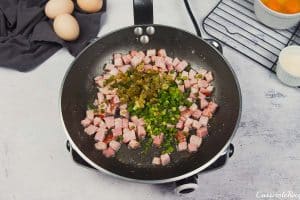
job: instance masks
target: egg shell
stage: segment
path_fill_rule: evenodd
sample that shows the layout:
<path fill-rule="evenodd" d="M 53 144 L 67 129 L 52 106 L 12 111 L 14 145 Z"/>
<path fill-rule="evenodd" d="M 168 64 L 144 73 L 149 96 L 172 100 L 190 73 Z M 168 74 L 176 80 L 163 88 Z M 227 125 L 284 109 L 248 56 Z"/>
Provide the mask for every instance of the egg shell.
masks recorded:
<path fill-rule="evenodd" d="M 77 21 L 72 15 L 68 14 L 63 14 L 56 17 L 53 23 L 53 27 L 56 34 L 62 39 L 68 41 L 72 41 L 77 39 L 79 35 L 80 31 L 79 25 Z"/>
<path fill-rule="evenodd" d="M 94 13 L 100 11 L 103 5 L 103 0 L 77 0 L 77 4 L 80 8 L 82 10 L 88 13 Z"/>
<path fill-rule="evenodd" d="M 45 7 L 45 13 L 48 18 L 53 19 L 57 16 L 62 14 L 66 14 L 66 13 L 70 14 L 72 13 L 74 9 L 74 5 L 72 1 L 73 0 L 52 0 L 48 1 Z"/>

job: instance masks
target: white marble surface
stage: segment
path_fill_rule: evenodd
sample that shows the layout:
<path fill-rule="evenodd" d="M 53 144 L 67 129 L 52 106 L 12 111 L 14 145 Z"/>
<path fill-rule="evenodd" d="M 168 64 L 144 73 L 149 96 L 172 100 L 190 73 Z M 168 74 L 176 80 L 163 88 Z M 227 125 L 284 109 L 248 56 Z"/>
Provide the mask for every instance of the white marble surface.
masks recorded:
<path fill-rule="evenodd" d="M 300 96 L 299 89 L 288 88 L 280 83 L 275 76 L 267 71 L 228 48 L 225 48 L 224 53 L 231 63 L 240 81 L 243 98 L 243 110 L 240 127 L 237 132 L 234 142 L 236 151 L 229 163 L 221 170 L 206 174 L 199 177 L 199 190 L 184 197 L 174 195 L 171 190 L 171 186 L 144 185 L 118 180 L 74 164 L 70 158 L 65 148 L 65 137 L 59 116 L 58 101 L 59 90 L 62 79 L 69 65 L 73 59 L 66 50 L 61 50 L 34 71 L 27 73 L 21 73 L 0 68 L 0 89 L 1 93 L 0 102 L 0 200 L 31 200 L 70 199 L 74 200 L 85 199 L 142 199 L 188 199 L 192 200 L 201 199 L 255 199 L 257 191 L 271 193 L 289 191 L 300 193 Z M 178 27 L 193 32 L 193 27 L 184 7 L 183 2 L 171 0 L 154 0 L 155 22 Z M 107 14 L 103 20 L 103 26 L 99 34 L 100 36 L 118 28 L 133 24 L 131 0 L 108 0 Z M 191 0 L 192 7 L 199 22 L 217 2 L 217 0 Z"/>

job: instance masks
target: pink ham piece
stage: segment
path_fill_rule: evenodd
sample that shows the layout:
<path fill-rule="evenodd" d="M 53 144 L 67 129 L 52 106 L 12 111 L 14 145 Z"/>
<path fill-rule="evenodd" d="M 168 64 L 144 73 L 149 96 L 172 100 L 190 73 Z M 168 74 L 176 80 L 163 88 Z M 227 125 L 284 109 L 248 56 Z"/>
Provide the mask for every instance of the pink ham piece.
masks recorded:
<path fill-rule="evenodd" d="M 162 133 L 159 135 L 153 136 L 153 145 L 157 147 L 161 147 L 160 146 L 163 140 L 163 133 Z"/>
<path fill-rule="evenodd" d="M 205 99 L 201 99 L 200 102 L 200 108 L 203 109 L 207 107 L 208 105 L 208 101 Z"/>
<path fill-rule="evenodd" d="M 130 130 L 134 130 L 134 132 L 137 128 L 136 124 L 132 122 L 130 122 L 128 123 L 128 127 Z"/>
<path fill-rule="evenodd" d="M 188 109 L 187 108 L 186 106 L 185 106 L 179 106 L 179 111 L 182 112 Z"/>
<path fill-rule="evenodd" d="M 130 54 L 126 54 L 128 55 L 124 55 L 123 54 L 122 59 L 125 65 L 130 64 L 132 58 Z"/>
<path fill-rule="evenodd" d="M 197 79 L 190 79 L 190 82 L 191 86 L 196 85 L 198 83 Z"/>
<path fill-rule="evenodd" d="M 167 55 L 166 50 L 164 49 L 159 49 L 157 55 L 158 53 L 158 56 L 162 57 L 166 57 Z"/>
<path fill-rule="evenodd" d="M 124 65 L 120 67 L 119 66 L 119 70 L 123 73 L 125 73 L 132 67 L 129 65 Z"/>
<path fill-rule="evenodd" d="M 191 94 L 197 94 L 199 91 L 199 89 L 197 85 L 193 85 L 191 88 Z"/>
<path fill-rule="evenodd" d="M 176 67 L 180 62 L 180 61 L 177 57 L 175 58 L 174 58 L 173 62 L 173 66 Z"/>
<path fill-rule="evenodd" d="M 150 64 L 151 60 L 152 59 L 148 56 L 145 56 L 143 59 L 144 64 L 147 64 L 145 65 Z"/>
<path fill-rule="evenodd" d="M 103 103 L 105 99 L 103 94 L 99 92 L 97 94 L 98 100 L 98 104 L 99 104 Z"/>
<path fill-rule="evenodd" d="M 182 118 L 183 116 L 183 120 L 181 121 L 184 121 L 192 115 L 192 111 L 191 111 L 188 109 L 182 112 L 181 113 Z"/>
<path fill-rule="evenodd" d="M 193 144 L 197 146 L 197 148 L 199 148 L 202 142 L 202 138 L 195 135 L 192 135 L 190 138 L 190 144 Z"/>
<path fill-rule="evenodd" d="M 152 164 L 155 165 L 161 165 L 161 159 L 158 157 L 153 157 Z"/>
<path fill-rule="evenodd" d="M 188 133 L 189 131 L 189 127 L 184 127 L 182 131 L 185 133 Z"/>
<path fill-rule="evenodd" d="M 190 82 L 190 80 L 184 80 L 184 85 L 186 89 L 190 88 L 192 86 Z"/>
<path fill-rule="evenodd" d="M 121 128 L 122 128 L 122 119 L 120 118 L 115 118 L 114 120 L 114 124 L 116 129 Z"/>
<path fill-rule="evenodd" d="M 178 89 L 183 93 L 185 92 L 185 86 L 183 85 L 178 85 Z"/>
<path fill-rule="evenodd" d="M 93 121 L 93 123 L 95 126 L 99 126 L 100 123 L 103 123 L 102 119 L 99 117 L 95 117 Z"/>
<path fill-rule="evenodd" d="M 184 127 L 184 122 L 180 120 L 179 120 L 177 124 L 176 123 L 176 128 L 181 129 Z"/>
<path fill-rule="evenodd" d="M 207 96 L 210 96 L 213 91 L 214 87 L 213 86 L 209 86 L 206 88 L 202 88 L 201 87 L 200 92 Z"/>
<path fill-rule="evenodd" d="M 86 116 L 89 120 L 93 121 L 94 117 L 94 111 L 92 110 L 87 110 L 86 112 Z"/>
<path fill-rule="evenodd" d="M 140 143 L 139 142 L 135 140 L 131 140 L 128 145 L 128 147 L 132 149 L 136 149 L 136 148 L 140 147 Z"/>
<path fill-rule="evenodd" d="M 207 98 L 206 97 L 206 95 L 202 94 L 204 93 L 199 92 L 198 97 L 200 100 L 203 99 Z"/>
<path fill-rule="evenodd" d="M 189 109 L 193 112 L 197 110 L 198 108 L 198 107 L 194 102 L 190 107 Z"/>
<path fill-rule="evenodd" d="M 118 58 L 114 58 L 114 65 L 118 67 L 119 67 L 123 65 L 123 62 L 121 57 L 116 57 Z"/>
<path fill-rule="evenodd" d="M 145 71 L 150 70 L 151 70 L 153 66 L 149 64 L 148 64 L 144 65 L 144 67 Z"/>
<path fill-rule="evenodd" d="M 90 125 L 84 129 L 84 132 L 88 134 L 89 135 L 93 135 L 97 130 L 99 128 L 93 125 Z"/>
<path fill-rule="evenodd" d="M 199 129 L 201 126 L 200 122 L 197 120 L 193 120 L 192 127 L 196 129 Z"/>
<path fill-rule="evenodd" d="M 118 128 L 116 128 L 112 129 L 112 133 L 114 137 L 117 137 L 122 135 L 122 128 L 120 127 Z"/>
<path fill-rule="evenodd" d="M 108 73 L 113 76 L 114 76 L 118 74 L 119 73 L 118 69 L 115 68 L 113 69 Z M 122 66 L 122 65 L 121 64 L 121 66 Z"/>
<path fill-rule="evenodd" d="M 133 51 L 130 51 L 130 54 L 132 57 L 137 55 L 139 53 L 135 50 L 131 50 Z"/>
<path fill-rule="evenodd" d="M 110 140 L 109 147 L 112 148 L 115 152 L 116 150 L 116 152 L 120 149 L 121 145 L 120 143 L 114 140 L 112 140 L 111 142 Z"/>
<path fill-rule="evenodd" d="M 206 127 L 208 123 L 209 119 L 208 117 L 202 116 L 201 116 L 199 120 L 199 122 L 201 125 L 202 126 Z"/>
<path fill-rule="evenodd" d="M 170 163 L 170 158 L 169 154 L 165 153 L 167 154 L 163 154 L 160 156 L 161 162 L 161 164 L 164 166 Z"/>
<path fill-rule="evenodd" d="M 189 143 L 188 146 L 188 151 L 191 153 L 197 152 L 198 148 L 195 144 Z"/>
<path fill-rule="evenodd" d="M 81 120 L 81 125 L 84 127 L 86 127 L 90 125 L 92 121 L 90 119 L 86 118 L 83 120 Z"/>
<path fill-rule="evenodd" d="M 202 113 L 202 111 L 198 109 L 196 110 L 192 113 L 192 117 L 196 118 L 194 119 L 199 119 L 201 117 Z"/>
<path fill-rule="evenodd" d="M 197 136 L 202 138 L 206 136 L 208 134 L 208 130 L 207 127 L 200 127 L 202 128 L 198 129 L 196 133 L 197 133 Z"/>
<path fill-rule="evenodd" d="M 165 60 L 166 65 L 174 67 L 173 66 L 173 59 L 170 57 L 166 57 Z M 169 71 L 171 70 L 169 69 L 168 69 Z"/>
<path fill-rule="evenodd" d="M 137 132 L 138 138 L 143 139 L 145 138 L 146 134 L 146 132 L 144 127 L 140 125 L 140 126 L 137 127 Z"/>
<path fill-rule="evenodd" d="M 165 72 L 166 68 L 166 65 L 164 59 L 161 57 L 156 57 L 155 60 L 155 66 L 156 66 L 164 70 Z"/>
<path fill-rule="evenodd" d="M 95 144 L 95 148 L 98 150 L 103 150 L 107 149 L 107 144 L 101 141 L 100 141 L 96 143 Z"/>
<path fill-rule="evenodd" d="M 104 85 L 104 80 L 102 76 L 98 76 L 94 79 L 96 84 L 98 84 L 98 86 L 103 87 Z"/>
<path fill-rule="evenodd" d="M 209 84 L 208 83 L 206 80 L 201 80 L 203 79 L 199 80 L 198 79 L 198 84 L 199 88 L 204 88 L 208 87 Z"/>
<path fill-rule="evenodd" d="M 212 113 L 211 110 L 210 110 L 207 108 L 203 110 L 202 115 L 207 117 L 210 118 L 212 117 Z"/>
<path fill-rule="evenodd" d="M 102 142 L 105 138 L 106 130 L 103 130 L 103 128 L 100 132 L 99 129 L 95 135 L 94 139 L 97 141 L 101 141 Z"/>
<path fill-rule="evenodd" d="M 120 103 L 120 100 L 118 96 L 116 95 L 114 95 L 113 100 L 112 104 L 113 103 L 116 104 Z"/>
<path fill-rule="evenodd" d="M 176 66 L 175 65 L 175 69 L 179 72 L 182 72 L 188 65 L 188 63 L 184 60 L 182 61 Z"/>
<path fill-rule="evenodd" d="M 108 158 L 116 156 L 115 155 L 115 151 L 110 147 L 104 150 L 102 151 L 104 152 L 102 152 L 104 156 Z"/>
<path fill-rule="evenodd" d="M 115 66 L 112 64 L 106 64 L 105 66 L 105 70 L 110 71 L 113 69 L 115 69 Z"/>
<path fill-rule="evenodd" d="M 137 55 L 135 56 L 131 59 L 131 64 L 134 68 L 135 67 L 141 63 L 143 59 L 143 58 Z"/>
<path fill-rule="evenodd" d="M 124 129 L 123 130 L 123 142 L 126 143 L 130 142 L 131 140 L 135 140 L 136 138 L 135 132 L 132 130 L 130 130 L 126 128 Z"/>
<path fill-rule="evenodd" d="M 187 143 L 185 140 L 184 142 L 180 142 L 177 147 L 178 152 L 179 151 L 183 151 L 187 149 Z"/>
<path fill-rule="evenodd" d="M 210 113 L 215 113 L 215 112 L 218 107 L 218 105 L 217 104 L 213 102 L 209 102 L 208 107 L 208 109 L 212 112 Z"/>
<path fill-rule="evenodd" d="M 127 118 L 122 118 L 122 127 L 123 129 L 128 128 L 128 123 L 129 123 Z"/>
<path fill-rule="evenodd" d="M 110 128 L 114 127 L 114 117 L 110 116 L 111 117 L 105 117 L 104 120 L 107 127 Z"/>
<path fill-rule="evenodd" d="M 185 122 L 184 127 L 190 128 L 192 125 L 194 120 L 191 118 L 187 118 Z"/>
<path fill-rule="evenodd" d="M 196 72 L 192 69 L 189 71 L 188 79 L 189 77 L 190 80 L 195 79 Z"/>
<path fill-rule="evenodd" d="M 156 49 L 149 49 L 148 51 L 147 49 L 146 55 L 149 56 L 156 56 Z"/>

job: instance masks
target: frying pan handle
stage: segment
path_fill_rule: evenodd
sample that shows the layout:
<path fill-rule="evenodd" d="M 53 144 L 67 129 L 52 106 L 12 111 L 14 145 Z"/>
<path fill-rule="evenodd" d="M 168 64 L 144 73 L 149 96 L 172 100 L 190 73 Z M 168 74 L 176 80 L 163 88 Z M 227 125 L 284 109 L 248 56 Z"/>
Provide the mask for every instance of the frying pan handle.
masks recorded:
<path fill-rule="evenodd" d="M 212 46 L 218 50 L 219 52 L 223 54 L 223 49 L 221 43 L 216 40 L 212 39 L 205 39 L 205 41 L 206 41 Z"/>
<path fill-rule="evenodd" d="M 136 25 L 149 24 L 153 24 L 153 4 L 152 0 L 133 0 L 134 16 L 134 24 Z"/>

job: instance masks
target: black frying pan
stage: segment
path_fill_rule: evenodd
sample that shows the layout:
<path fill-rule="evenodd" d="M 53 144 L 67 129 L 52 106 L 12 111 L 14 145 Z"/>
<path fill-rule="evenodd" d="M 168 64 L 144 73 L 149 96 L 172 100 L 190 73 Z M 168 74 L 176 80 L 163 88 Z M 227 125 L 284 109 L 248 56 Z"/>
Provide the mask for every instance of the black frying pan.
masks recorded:
<path fill-rule="evenodd" d="M 95 168 L 105 173 L 129 180 L 148 183 L 160 183 L 176 181 L 193 175 L 205 169 L 219 157 L 228 147 L 238 124 L 241 110 L 241 98 L 240 89 L 236 78 L 229 64 L 223 56 L 213 47 L 201 38 L 182 30 L 176 28 L 159 25 L 153 25 L 152 0 L 134 0 L 135 12 L 135 25 L 110 33 L 95 41 L 86 48 L 78 55 L 65 76 L 61 92 L 61 107 L 62 117 L 68 138 L 74 150 L 86 161 Z M 186 60 L 194 66 L 202 66 L 212 71 L 216 80 L 214 83 L 216 89 L 213 97 L 220 106 L 220 108 L 214 117 L 210 120 L 209 135 L 204 141 L 197 153 L 191 154 L 184 152 L 177 152 L 171 155 L 172 163 L 166 166 L 153 166 L 151 163 L 152 155 L 159 155 L 155 150 L 151 150 L 148 156 L 141 156 L 141 150 L 129 150 L 124 144 L 115 158 L 105 158 L 102 153 L 94 148 L 94 138 L 88 136 L 84 132 L 80 122 L 85 116 L 86 106 L 88 102 L 95 98 L 96 90 L 93 79 L 96 76 L 102 73 L 104 64 L 111 60 L 113 53 L 126 53 L 132 49 L 141 50 L 151 49 L 149 48 L 165 48 L 171 57 L 178 57 Z M 144 44 L 140 42 L 141 37 L 134 34 L 135 27 L 141 27 L 146 36 L 146 30 L 150 23 L 155 28 L 155 34 L 149 36 L 149 43 Z"/>

